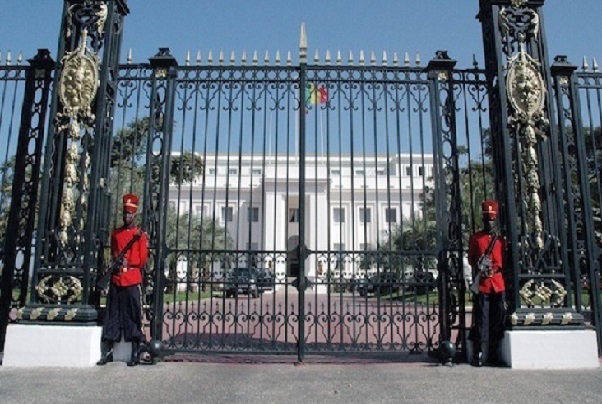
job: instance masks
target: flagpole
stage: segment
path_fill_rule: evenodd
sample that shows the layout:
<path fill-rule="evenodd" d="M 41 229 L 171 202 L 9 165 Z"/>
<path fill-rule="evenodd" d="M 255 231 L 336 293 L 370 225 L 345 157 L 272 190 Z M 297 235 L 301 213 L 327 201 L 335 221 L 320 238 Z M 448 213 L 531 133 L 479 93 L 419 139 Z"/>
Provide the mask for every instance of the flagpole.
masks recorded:
<path fill-rule="evenodd" d="M 268 142 L 268 164 L 271 165 L 272 163 L 272 153 L 271 149 L 272 143 L 272 116 L 272 112 L 270 109 L 268 116 L 268 123 L 269 125 L 268 130 L 269 128 L 268 137 L 269 135 Z"/>
<path fill-rule="evenodd" d="M 320 107 L 319 119 L 320 127 L 320 144 L 322 157 L 324 161 L 324 159 L 325 155 L 324 148 L 323 129 L 323 111 Z M 323 164 L 324 164 L 324 162 L 323 160 Z"/>
<path fill-rule="evenodd" d="M 298 114 L 295 114 L 295 137 L 294 135 L 295 142 L 294 140 L 295 146 L 295 157 L 297 163 L 298 161 L 298 147 L 299 123 L 299 119 Z"/>

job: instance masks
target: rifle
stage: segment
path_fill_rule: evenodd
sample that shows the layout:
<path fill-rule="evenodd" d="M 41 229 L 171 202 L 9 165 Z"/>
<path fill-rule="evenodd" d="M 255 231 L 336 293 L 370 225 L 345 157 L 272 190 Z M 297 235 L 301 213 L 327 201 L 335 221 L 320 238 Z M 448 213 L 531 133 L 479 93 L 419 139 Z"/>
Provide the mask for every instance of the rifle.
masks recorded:
<path fill-rule="evenodd" d="M 137 241 L 138 241 L 143 233 L 143 229 L 138 229 L 138 232 L 132 238 L 125 247 L 121 250 L 117 256 L 111 259 L 111 263 L 108 269 L 104 273 L 97 281 L 96 286 L 98 290 L 103 290 L 107 288 L 111 279 L 112 275 L 118 274 L 124 258 L 127 252 L 133 245 Z"/>
<path fill-rule="evenodd" d="M 478 294 L 478 289 L 481 276 L 482 277 L 489 277 L 489 272 L 493 265 L 490 258 L 490 255 L 498 238 L 498 235 L 496 231 L 492 231 L 493 237 L 488 246 L 486 250 L 477 261 L 477 268 L 478 272 L 470 288 L 473 293 Z"/>

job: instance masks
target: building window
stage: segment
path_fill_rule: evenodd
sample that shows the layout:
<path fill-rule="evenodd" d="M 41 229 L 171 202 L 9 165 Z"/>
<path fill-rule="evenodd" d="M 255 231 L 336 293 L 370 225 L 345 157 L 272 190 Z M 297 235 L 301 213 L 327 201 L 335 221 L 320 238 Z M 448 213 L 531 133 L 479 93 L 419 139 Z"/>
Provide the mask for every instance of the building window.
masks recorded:
<path fill-rule="evenodd" d="M 252 169 L 252 174 L 255 175 L 260 175 L 262 174 L 262 170 L 260 169 Z"/>
<path fill-rule="evenodd" d="M 370 223 L 371 221 L 371 209 L 369 208 L 359 208 L 359 217 L 360 223 Z"/>
<path fill-rule="evenodd" d="M 194 205 L 194 214 L 198 216 L 203 216 L 205 213 L 205 208 L 201 205 Z"/>
<path fill-rule="evenodd" d="M 405 169 L 406 176 L 412 176 L 412 167 L 410 166 L 406 166 Z"/>
<path fill-rule="evenodd" d="M 208 170 L 208 174 L 211 175 L 215 175 L 216 171 L 215 168 L 211 168 Z"/>
<path fill-rule="evenodd" d="M 333 219 L 334 223 L 344 223 L 345 221 L 345 209 L 343 208 L 334 208 L 333 211 Z"/>
<path fill-rule="evenodd" d="M 238 170 L 235 168 L 229 168 L 228 173 L 230 175 L 236 175 L 238 174 Z"/>
<path fill-rule="evenodd" d="M 365 170 L 363 169 L 358 169 L 355 171 L 356 175 L 365 175 Z"/>
<path fill-rule="evenodd" d="M 386 223 L 396 223 L 397 221 L 397 209 L 393 208 L 386 208 L 385 213 L 385 219 Z"/>
<path fill-rule="evenodd" d="M 419 176 L 423 176 L 424 174 L 424 168 L 423 166 L 419 166 L 418 169 L 418 174 Z"/>
<path fill-rule="evenodd" d="M 231 207 L 222 207 L 221 212 L 221 217 L 223 222 L 232 222 L 233 220 L 233 208 Z"/>
<path fill-rule="evenodd" d="M 336 176 L 340 176 L 341 174 L 341 170 L 339 169 L 332 169 L 331 171 L 331 175 Z"/>
<path fill-rule="evenodd" d="M 248 221 L 251 222 L 258 222 L 259 220 L 259 208 L 257 207 L 249 207 L 248 210 Z"/>
<path fill-rule="evenodd" d="M 298 223 L 299 221 L 299 209 L 297 208 L 290 208 L 288 218 L 289 216 L 289 223 Z"/>

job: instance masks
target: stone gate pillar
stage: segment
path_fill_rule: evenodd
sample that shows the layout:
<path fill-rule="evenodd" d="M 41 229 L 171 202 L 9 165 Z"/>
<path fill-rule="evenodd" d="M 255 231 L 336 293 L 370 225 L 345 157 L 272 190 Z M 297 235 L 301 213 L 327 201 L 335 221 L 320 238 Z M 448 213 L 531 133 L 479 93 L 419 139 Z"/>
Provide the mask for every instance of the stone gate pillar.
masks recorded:
<path fill-rule="evenodd" d="M 65 0 L 57 56 L 58 64 L 53 86 L 54 90 L 51 102 L 51 125 L 44 155 L 44 167 L 41 185 L 33 271 L 31 282 L 29 303 L 18 312 L 20 323 L 8 327 L 3 366 L 90 366 L 100 358 L 100 328 L 97 324 L 98 295 L 94 287 L 97 269 L 103 266 L 104 243 L 108 238 L 110 196 L 106 187 L 110 160 L 118 62 L 124 19 L 128 12 L 127 0 Z"/>
<path fill-rule="evenodd" d="M 560 163 L 561 144 L 557 126 L 554 122 L 553 85 L 542 18 L 542 9 L 546 0 L 480 0 L 479 19 L 482 25 L 486 73 L 490 95 L 490 114 L 497 199 L 500 203 L 500 226 L 509 243 L 506 262 L 506 284 L 508 289 L 509 319 L 502 354 L 508 364 L 517 368 L 564 368 L 598 366 L 595 331 L 586 329 L 583 316 L 575 303 L 576 293 L 575 283 L 579 270 L 576 257 L 577 251 L 568 239 L 567 220 L 577 214 L 566 201 L 566 184 L 563 180 L 572 168 Z M 589 250 L 586 260 L 592 260 L 593 254 Z M 594 237 L 593 232 L 583 237 Z"/>

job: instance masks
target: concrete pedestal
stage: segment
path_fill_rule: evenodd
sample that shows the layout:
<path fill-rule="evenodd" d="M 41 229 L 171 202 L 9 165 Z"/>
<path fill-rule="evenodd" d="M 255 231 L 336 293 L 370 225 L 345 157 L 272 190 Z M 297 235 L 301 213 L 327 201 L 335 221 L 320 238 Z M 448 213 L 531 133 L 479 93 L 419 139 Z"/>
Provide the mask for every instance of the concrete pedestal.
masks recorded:
<path fill-rule="evenodd" d="M 598 368 L 600 365 L 598 356 L 596 334 L 594 330 L 543 330 L 539 331 L 523 330 L 506 331 L 500 347 L 501 358 L 513 369 L 575 369 Z"/>
<path fill-rule="evenodd" d="M 100 343 L 102 329 L 98 326 L 42 325 L 24 324 L 9 324 L 7 331 L 2 366 L 7 367 L 87 367 L 94 366 L 101 356 Z"/>

